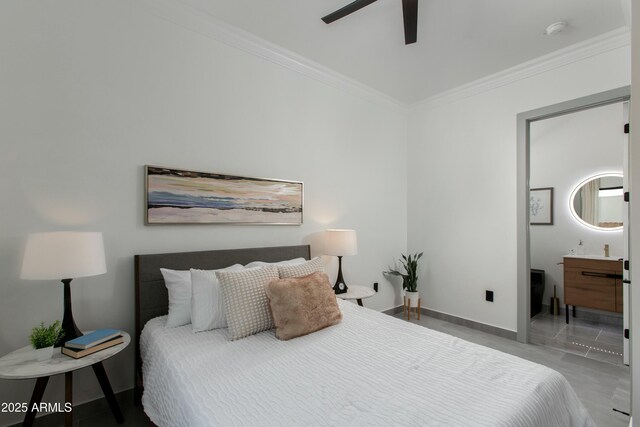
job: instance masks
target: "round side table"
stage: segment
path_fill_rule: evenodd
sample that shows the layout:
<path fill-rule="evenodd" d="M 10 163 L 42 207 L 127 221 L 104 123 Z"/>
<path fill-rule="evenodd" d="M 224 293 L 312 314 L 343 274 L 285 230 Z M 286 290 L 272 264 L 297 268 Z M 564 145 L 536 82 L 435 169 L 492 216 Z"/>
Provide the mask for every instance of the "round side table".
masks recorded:
<path fill-rule="evenodd" d="M 121 331 L 124 342 L 119 344 L 83 357 L 76 359 L 61 353 L 59 348 L 50 360 L 42 361 L 37 361 L 35 350 L 29 345 L 7 354 L 0 359 L 0 378 L 13 380 L 28 379 L 37 379 L 26 413 L 23 426 L 32 426 L 38 411 L 33 409 L 39 407 L 50 376 L 61 374 L 65 374 L 65 402 L 73 404 L 73 371 L 90 366 L 92 367 L 112 412 L 117 422 L 122 423 L 124 419 L 117 402 L 102 362 L 118 353 L 127 347 L 131 341 L 128 332 Z M 71 410 L 65 413 L 65 426 L 73 426 L 73 406 L 71 406 Z"/>
<path fill-rule="evenodd" d="M 356 300 L 359 306 L 363 306 L 362 300 L 371 297 L 377 293 L 374 289 L 363 286 L 350 285 L 352 286 L 348 286 L 348 289 L 346 293 L 336 294 L 336 297 L 345 300 Z"/>

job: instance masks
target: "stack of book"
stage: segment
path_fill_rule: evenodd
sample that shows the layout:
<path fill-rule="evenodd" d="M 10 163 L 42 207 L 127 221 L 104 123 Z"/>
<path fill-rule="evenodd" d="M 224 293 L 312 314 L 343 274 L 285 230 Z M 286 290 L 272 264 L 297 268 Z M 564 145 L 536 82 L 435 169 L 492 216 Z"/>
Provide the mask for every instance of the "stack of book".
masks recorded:
<path fill-rule="evenodd" d="M 100 329 L 66 342 L 62 348 L 62 353 L 77 359 L 119 344 L 123 342 L 123 338 L 120 330 L 108 329 Z"/>

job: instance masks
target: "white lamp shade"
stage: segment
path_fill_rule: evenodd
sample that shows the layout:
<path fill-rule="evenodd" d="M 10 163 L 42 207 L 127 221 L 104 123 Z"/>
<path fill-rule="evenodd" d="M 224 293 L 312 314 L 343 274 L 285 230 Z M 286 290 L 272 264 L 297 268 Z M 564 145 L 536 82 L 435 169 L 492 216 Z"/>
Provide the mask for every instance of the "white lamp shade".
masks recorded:
<path fill-rule="evenodd" d="M 357 238 L 355 230 L 341 229 L 328 229 L 325 233 L 326 237 L 325 244 L 325 254 L 328 255 L 342 256 L 355 255 L 357 254 Z"/>
<path fill-rule="evenodd" d="M 55 280 L 70 279 L 98 275 L 106 273 L 106 266 L 102 232 L 50 232 L 48 233 L 35 233 L 29 235 L 26 246 L 21 274 L 21 279 L 32 280 Z"/>

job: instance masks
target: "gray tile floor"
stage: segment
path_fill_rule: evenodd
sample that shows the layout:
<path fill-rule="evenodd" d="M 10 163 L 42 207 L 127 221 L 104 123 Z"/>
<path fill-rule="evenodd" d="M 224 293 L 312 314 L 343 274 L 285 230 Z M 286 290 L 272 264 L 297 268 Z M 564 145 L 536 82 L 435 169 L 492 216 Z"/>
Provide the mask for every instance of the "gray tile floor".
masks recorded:
<path fill-rule="evenodd" d="M 530 342 L 542 345 L 587 358 L 617 365 L 623 366 L 623 349 L 622 320 L 613 318 L 606 321 L 599 321 L 578 317 L 570 319 L 570 323 L 566 324 L 564 316 L 555 316 L 542 312 L 531 319 L 531 333 Z"/>
<path fill-rule="evenodd" d="M 479 344 L 505 352 L 549 367 L 556 370 L 564 375 L 573 387 L 577 394 L 597 425 L 601 427 L 629 427 L 629 417 L 613 410 L 613 408 L 629 413 L 630 404 L 630 372 L 627 366 L 604 362 L 566 351 L 562 349 L 538 344 L 523 344 L 513 340 L 500 337 L 441 320 L 422 315 L 420 322 L 412 318 L 411 322 Z M 571 336 L 572 330 L 567 330 L 567 336 Z M 558 333 L 562 328 L 558 325 Z M 402 317 L 401 313 L 395 316 Z"/>

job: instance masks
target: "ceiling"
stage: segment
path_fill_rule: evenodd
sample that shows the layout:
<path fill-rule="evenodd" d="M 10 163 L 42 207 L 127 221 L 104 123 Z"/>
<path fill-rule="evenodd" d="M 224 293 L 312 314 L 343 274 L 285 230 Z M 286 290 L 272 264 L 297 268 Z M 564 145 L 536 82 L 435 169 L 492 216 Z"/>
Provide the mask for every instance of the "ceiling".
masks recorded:
<path fill-rule="evenodd" d="M 625 26 L 625 6 L 630 0 L 420 0 L 419 7 L 418 40 L 416 44 L 404 46 L 401 0 L 380 0 L 346 17 L 328 25 L 321 21 L 321 17 L 351 2 L 351 0 L 180 0 L 223 21 L 334 70 L 403 102 L 412 103 L 579 42 Z M 544 30 L 550 23 L 565 20 L 569 26 L 556 36 L 544 36 Z"/>

